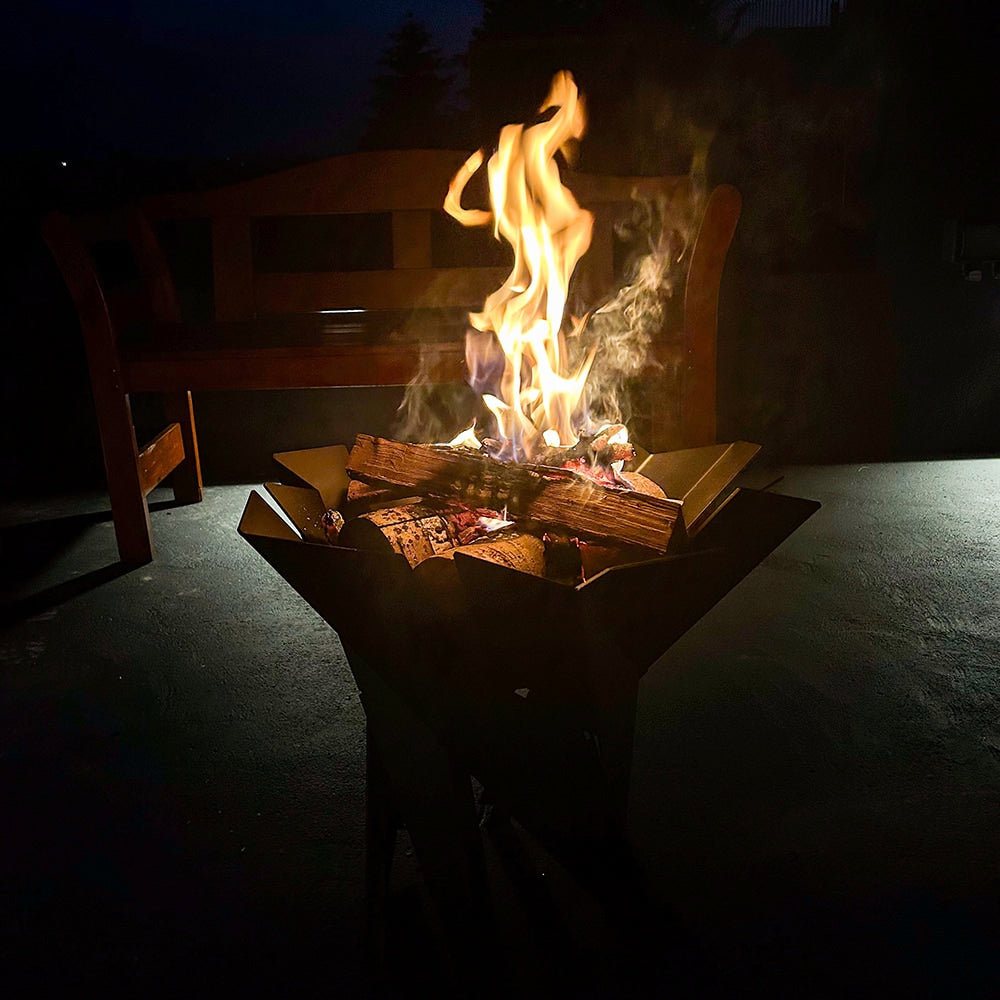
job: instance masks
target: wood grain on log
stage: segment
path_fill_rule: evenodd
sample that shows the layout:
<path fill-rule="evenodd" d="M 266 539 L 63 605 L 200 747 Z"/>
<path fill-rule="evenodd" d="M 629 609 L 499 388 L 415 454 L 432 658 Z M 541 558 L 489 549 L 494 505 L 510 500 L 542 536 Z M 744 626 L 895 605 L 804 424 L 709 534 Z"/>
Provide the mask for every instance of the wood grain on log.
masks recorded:
<path fill-rule="evenodd" d="M 375 484 L 385 484 L 414 489 L 426 497 L 439 497 L 508 512 L 510 516 L 560 527 L 584 537 L 601 538 L 666 551 L 681 510 L 681 502 L 626 490 L 609 489 L 570 471 L 542 466 L 500 463 L 485 454 L 434 445 L 408 444 L 360 434 L 350 455 L 347 468 L 351 477 Z"/>
<path fill-rule="evenodd" d="M 542 540 L 534 535 L 508 529 L 491 536 L 487 536 L 470 544 L 459 546 L 451 550 L 440 554 L 438 558 L 453 559 L 456 554 L 467 555 L 501 565 L 511 569 L 537 576 L 545 576 L 544 546 Z"/>
<path fill-rule="evenodd" d="M 406 503 L 360 515 L 347 522 L 339 535 L 338 544 L 351 548 L 370 551 L 394 552 L 404 556 L 412 567 L 433 556 L 454 548 L 456 543 L 445 516 L 439 511 L 420 503 Z"/>

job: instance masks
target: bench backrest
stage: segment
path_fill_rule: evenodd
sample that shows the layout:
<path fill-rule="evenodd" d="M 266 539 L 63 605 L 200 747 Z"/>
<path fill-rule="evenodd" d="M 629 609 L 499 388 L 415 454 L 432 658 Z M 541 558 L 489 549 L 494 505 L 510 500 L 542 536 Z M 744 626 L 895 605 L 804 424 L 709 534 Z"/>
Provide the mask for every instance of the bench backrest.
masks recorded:
<path fill-rule="evenodd" d="M 463 152 L 419 150 L 360 153 L 319 161 L 219 189 L 147 198 L 140 212 L 126 212 L 141 285 L 135 302 L 165 325 L 169 343 L 159 342 L 160 356 L 145 359 L 141 377 L 131 368 L 133 388 L 239 388 L 405 384 L 429 342 L 453 362 L 460 353 L 466 310 L 478 310 L 509 273 L 510 261 L 487 229 L 463 229 L 441 208 L 448 183 L 467 155 Z M 718 302 L 723 269 L 742 205 L 738 190 L 723 184 L 696 199 L 688 177 L 632 178 L 567 173 L 564 180 L 595 217 L 594 237 L 574 279 L 576 312 L 598 304 L 621 283 L 621 247 L 616 240 L 616 223 L 644 198 L 656 202 L 672 226 L 687 234 L 687 249 L 675 279 L 668 317 L 651 346 L 655 367 L 644 374 L 636 400 L 648 428 L 641 439 L 655 451 L 706 444 L 716 441 L 716 341 Z M 235 366 L 219 354 L 206 369 L 206 355 L 189 353 L 200 346 L 253 347 L 259 334 L 260 344 L 284 347 L 283 357 L 258 355 Z M 197 230 L 196 251 L 177 254 L 171 276 L 152 227 Z M 214 287 L 212 296 L 188 298 L 198 309 L 179 310 L 193 275 L 204 275 L 203 290 Z M 317 313 L 355 309 L 371 311 L 357 326 Z M 327 344 L 326 368 L 301 355 L 302 346 Z M 197 323 L 175 323 L 183 310 Z M 183 364 L 169 356 L 176 351 L 188 352 Z M 478 204 L 475 190 L 464 203 Z"/>
<path fill-rule="evenodd" d="M 449 182 L 468 155 L 465 151 L 413 150 L 364 152 L 322 160 L 214 190 L 150 197 L 141 207 L 154 225 L 169 220 L 210 220 L 215 320 L 225 321 L 343 309 L 406 310 L 425 308 L 479 308 L 488 294 L 499 287 L 510 271 L 505 252 L 486 230 L 465 230 L 443 212 L 442 205 Z M 582 205 L 596 214 L 593 241 L 579 268 L 580 301 L 595 303 L 614 288 L 616 264 L 614 227 L 635 194 L 648 197 L 666 196 L 682 211 L 689 211 L 690 185 L 687 177 L 631 178 L 568 173 L 566 181 Z"/>

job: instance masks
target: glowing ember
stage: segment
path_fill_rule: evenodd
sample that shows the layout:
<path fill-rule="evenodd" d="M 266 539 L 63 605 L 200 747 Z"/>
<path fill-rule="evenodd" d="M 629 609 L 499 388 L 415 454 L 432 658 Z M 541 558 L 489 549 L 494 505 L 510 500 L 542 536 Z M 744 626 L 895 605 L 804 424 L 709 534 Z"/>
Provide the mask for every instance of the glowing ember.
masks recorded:
<path fill-rule="evenodd" d="M 584 107 L 571 74 L 560 71 L 539 111 L 553 111 L 548 119 L 532 126 L 508 125 L 501 131 L 498 147 L 487 166 L 491 212 L 461 207 L 463 188 L 484 162 L 482 150 L 471 156 L 452 181 L 443 207 L 465 226 L 493 225 L 494 235 L 507 241 L 514 250 L 514 267 L 502 287 L 488 297 L 481 312 L 470 315 L 471 329 L 465 345 L 470 382 L 495 418 L 496 431 L 490 442 L 490 452 L 505 460 L 522 461 L 535 458 L 542 449 L 573 446 L 582 431 L 581 399 L 594 355 L 593 349 L 575 372 L 569 371 L 566 337 L 579 329 L 565 330 L 565 310 L 570 279 L 592 236 L 593 218 L 561 183 L 555 156 L 560 151 L 568 157 L 572 143 L 582 137 L 585 126 Z M 455 446 L 481 447 L 474 426 L 450 443 Z"/>

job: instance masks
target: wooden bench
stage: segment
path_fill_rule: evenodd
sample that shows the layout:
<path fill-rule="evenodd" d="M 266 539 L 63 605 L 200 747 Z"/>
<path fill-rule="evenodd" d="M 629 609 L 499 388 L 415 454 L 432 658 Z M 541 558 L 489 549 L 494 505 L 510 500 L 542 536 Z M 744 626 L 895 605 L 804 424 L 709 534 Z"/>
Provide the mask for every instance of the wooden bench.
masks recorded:
<path fill-rule="evenodd" d="M 106 223 L 50 215 L 43 234 L 74 299 L 86 347 L 120 558 L 135 565 L 153 558 L 146 495 L 168 475 L 178 502 L 201 500 L 202 484 L 191 391 L 406 385 L 419 369 L 429 381 L 464 381 L 463 317 L 502 283 L 508 272 L 485 230 L 465 230 L 444 215 L 442 205 L 449 180 L 468 155 L 461 151 L 416 150 L 360 153 L 319 161 L 215 190 L 152 197 L 125 215 L 124 228 L 140 280 L 138 295 L 113 295 L 103 285 L 85 236 Z M 716 308 L 723 266 L 740 211 L 739 192 L 725 184 L 712 190 L 692 224 L 697 236 L 687 255 L 687 273 L 674 317 L 652 348 L 663 366 L 648 376 L 649 438 L 644 443 L 654 451 L 715 442 Z M 594 239 L 576 278 L 584 301 L 597 303 L 616 286 L 615 225 L 634 197 L 664 198 L 678 213 L 690 213 L 693 202 L 688 177 L 632 178 L 569 174 L 565 182 L 595 217 Z M 211 317 L 183 317 L 178 289 L 156 235 L 166 227 L 189 224 L 210 226 Z M 145 449 L 138 448 L 131 413 L 131 393 L 162 393 L 168 425 Z"/>

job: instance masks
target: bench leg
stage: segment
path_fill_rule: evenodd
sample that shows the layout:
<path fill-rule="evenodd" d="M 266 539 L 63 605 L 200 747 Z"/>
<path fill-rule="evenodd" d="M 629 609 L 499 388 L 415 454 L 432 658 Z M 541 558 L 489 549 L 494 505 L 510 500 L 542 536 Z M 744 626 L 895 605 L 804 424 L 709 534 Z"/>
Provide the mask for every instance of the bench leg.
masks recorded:
<path fill-rule="evenodd" d="M 58 213 L 52 213 L 44 221 L 42 232 L 66 283 L 77 310 L 86 352 L 120 559 L 126 563 L 138 566 L 152 559 L 149 519 L 129 398 L 123 382 L 122 367 L 110 314 L 90 255 L 69 220 Z"/>
<path fill-rule="evenodd" d="M 183 440 L 185 457 L 182 463 L 173 471 L 171 481 L 175 499 L 178 503 L 191 503 L 200 502 L 203 498 L 203 489 L 197 435 L 194 417 L 191 392 L 164 393 L 164 404 L 167 423 L 179 423 Z"/>
<path fill-rule="evenodd" d="M 369 730 L 367 736 L 366 767 L 365 879 L 366 895 L 366 933 L 369 959 L 372 973 L 378 975 L 386 967 L 386 904 L 397 832 L 400 819 L 393 806 L 388 778 Z"/>
<path fill-rule="evenodd" d="M 94 393 L 109 493 L 119 554 L 122 562 L 131 565 L 140 565 L 150 562 L 153 557 L 148 507 L 138 466 L 138 452 L 128 395 L 108 381 L 105 385 L 94 383 Z"/>

